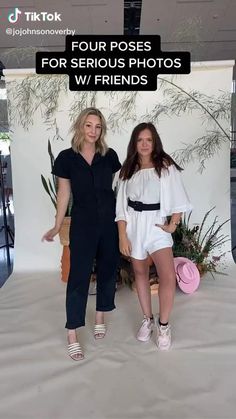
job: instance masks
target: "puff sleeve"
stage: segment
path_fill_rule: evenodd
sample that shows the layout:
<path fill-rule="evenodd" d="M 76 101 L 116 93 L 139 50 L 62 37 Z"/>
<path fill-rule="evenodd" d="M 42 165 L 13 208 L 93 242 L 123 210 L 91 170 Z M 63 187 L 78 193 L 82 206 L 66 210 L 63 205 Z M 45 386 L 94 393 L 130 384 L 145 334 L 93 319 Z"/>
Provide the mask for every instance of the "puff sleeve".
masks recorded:
<path fill-rule="evenodd" d="M 109 148 L 109 155 L 112 168 L 112 173 L 116 173 L 121 167 L 121 163 L 120 162 L 117 154 L 113 149 Z"/>
<path fill-rule="evenodd" d="M 168 170 L 163 170 L 161 175 L 160 182 L 160 204 L 161 216 L 164 217 L 172 215 L 173 213 L 177 213 L 191 211 L 193 207 L 189 200 L 188 196 L 185 190 L 182 180 L 181 172 L 173 165 L 168 167 Z"/>
<path fill-rule="evenodd" d="M 127 221 L 128 219 L 128 210 L 127 190 L 127 180 L 123 180 L 119 179 L 117 187 L 116 207 L 116 216 L 115 221 L 124 220 L 122 221 Z"/>
<path fill-rule="evenodd" d="M 68 155 L 67 150 L 62 150 L 57 157 L 54 162 L 53 168 L 51 173 L 54 175 L 55 175 L 62 178 L 70 179 L 70 171 L 69 167 Z"/>

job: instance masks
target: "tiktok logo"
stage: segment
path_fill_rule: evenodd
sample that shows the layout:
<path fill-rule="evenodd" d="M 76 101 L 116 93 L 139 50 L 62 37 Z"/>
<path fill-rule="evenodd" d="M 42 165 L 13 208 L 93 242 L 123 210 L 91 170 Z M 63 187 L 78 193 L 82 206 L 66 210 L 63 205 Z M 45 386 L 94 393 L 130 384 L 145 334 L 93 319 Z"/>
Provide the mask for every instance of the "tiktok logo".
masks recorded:
<path fill-rule="evenodd" d="M 22 12 L 17 8 L 15 8 L 12 14 L 11 12 L 8 16 L 8 21 L 11 23 L 16 23 L 18 20 L 19 16 Z"/>

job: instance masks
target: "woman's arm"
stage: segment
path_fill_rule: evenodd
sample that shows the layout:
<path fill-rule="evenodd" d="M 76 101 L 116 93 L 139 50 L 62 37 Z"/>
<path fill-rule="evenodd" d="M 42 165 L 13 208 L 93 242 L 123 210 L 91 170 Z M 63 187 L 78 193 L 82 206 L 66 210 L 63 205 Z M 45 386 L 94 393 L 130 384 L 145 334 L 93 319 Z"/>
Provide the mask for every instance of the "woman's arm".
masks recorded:
<path fill-rule="evenodd" d="M 126 256 L 130 256 L 131 252 L 132 249 L 131 244 L 127 236 L 126 229 L 126 221 L 122 220 L 118 220 L 117 222 L 119 235 L 119 249 L 122 254 Z"/>
<path fill-rule="evenodd" d="M 162 228 L 162 230 L 172 234 L 173 233 L 174 233 L 181 219 L 182 213 L 173 213 L 169 222 L 163 225 L 159 224 L 154 224 L 157 226 L 161 228 Z"/>
<path fill-rule="evenodd" d="M 119 235 L 119 249 L 122 254 L 126 256 L 130 256 L 131 252 L 131 244 L 127 236 L 126 229 L 128 216 L 127 205 L 127 195 L 126 191 L 127 185 L 127 181 L 125 181 L 119 180 L 118 187 L 116 203 L 116 216 L 115 221 L 117 222 Z"/>
<path fill-rule="evenodd" d="M 174 165 L 168 166 L 168 171 L 163 172 L 160 179 L 160 201 L 161 209 L 160 207 L 161 216 L 165 217 L 170 215 L 174 220 L 177 219 L 178 221 L 179 214 L 191 211 L 193 207 L 190 202 L 184 186 L 183 184 L 181 172 L 176 169 Z M 175 218 L 173 214 L 177 214 Z"/>
<path fill-rule="evenodd" d="M 70 180 L 65 178 L 62 178 L 58 177 L 58 181 L 57 202 L 57 209 L 54 227 L 47 232 L 46 232 L 42 238 L 42 241 L 46 240 L 47 241 L 53 241 L 55 235 L 59 232 L 66 213 L 69 202 L 71 189 Z"/>
<path fill-rule="evenodd" d="M 71 190 L 70 180 L 69 179 L 61 178 L 59 176 L 58 181 L 57 202 L 57 211 L 56 216 L 55 227 L 56 227 L 60 230 L 61 226 L 67 210 L 69 202 Z"/>

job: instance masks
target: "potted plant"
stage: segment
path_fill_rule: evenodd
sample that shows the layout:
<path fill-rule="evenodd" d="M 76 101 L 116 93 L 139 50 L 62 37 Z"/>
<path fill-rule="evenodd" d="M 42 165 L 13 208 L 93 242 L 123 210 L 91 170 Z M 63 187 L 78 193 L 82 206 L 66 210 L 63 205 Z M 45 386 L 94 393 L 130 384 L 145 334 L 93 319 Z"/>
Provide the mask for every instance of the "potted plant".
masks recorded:
<path fill-rule="evenodd" d="M 209 271 L 214 278 L 214 273 L 219 273 L 217 266 L 227 252 L 219 253 L 223 244 L 230 240 L 227 235 L 221 234 L 222 227 L 228 222 L 230 221 L 229 219 L 221 223 L 218 222 L 218 218 L 216 215 L 211 225 L 206 227 L 206 223 L 210 214 L 215 208 L 215 206 L 205 213 L 201 223 L 191 228 L 189 224 L 192 212 L 190 212 L 189 216 L 183 218 L 173 235 L 174 244 L 173 249 L 174 257 L 182 256 L 192 260 L 196 265 L 201 276 L 202 276 Z M 217 250 L 217 254 L 213 253 Z"/>

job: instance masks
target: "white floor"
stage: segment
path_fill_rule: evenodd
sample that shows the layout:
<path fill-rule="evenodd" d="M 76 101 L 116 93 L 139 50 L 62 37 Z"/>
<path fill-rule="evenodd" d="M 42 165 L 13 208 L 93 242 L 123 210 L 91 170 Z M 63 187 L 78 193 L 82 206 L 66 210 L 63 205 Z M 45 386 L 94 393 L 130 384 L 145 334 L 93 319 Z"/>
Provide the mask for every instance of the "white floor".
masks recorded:
<path fill-rule="evenodd" d="M 57 273 L 38 273 L 16 274 L 10 278 L 2 288 L 0 295 L 1 342 L 0 359 L 0 418 L 5 419 L 83 419 L 87 418 L 106 419 L 144 419 L 236 419 L 236 283 L 235 266 L 230 276 L 216 276 L 215 281 L 209 277 L 202 280 L 200 287 L 194 295 L 185 295 L 178 289 L 172 319 L 173 341 L 172 350 L 167 353 L 158 352 L 155 345 L 155 336 L 148 344 L 142 344 L 135 340 L 135 333 L 141 319 L 136 293 L 122 287 L 117 293 L 116 298 L 117 309 L 108 318 L 108 332 L 104 340 L 95 341 L 92 332 L 95 296 L 89 296 L 87 327 L 82 329 L 80 340 L 85 353 L 85 361 L 76 362 L 67 357 L 64 324 L 64 305 L 65 285 L 61 282 Z M 154 311 L 157 311 L 156 299 L 153 295 Z"/>

